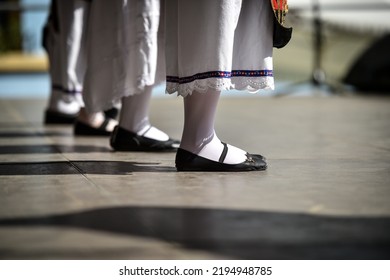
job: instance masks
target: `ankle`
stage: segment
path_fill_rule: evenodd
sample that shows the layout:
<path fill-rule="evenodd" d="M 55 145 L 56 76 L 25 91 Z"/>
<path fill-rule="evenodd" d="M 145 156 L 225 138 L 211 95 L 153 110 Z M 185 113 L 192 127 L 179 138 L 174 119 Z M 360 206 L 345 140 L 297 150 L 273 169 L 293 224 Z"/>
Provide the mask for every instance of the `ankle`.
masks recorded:
<path fill-rule="evenodd" d="M 218 162 L 224 150 L 224 145 L 214 132 L 211 139 L 207 138 L 208 141 L 202 142 L 202 144 L 200 145 L 191 146 L 186 143 L 181 143 L 180 148 L 188 151 L 197 155 L 208 159 L 214 161 Z M 227 144 L 228 151 L 224 160 L 223 163 L 230 164 L 236 164 L 244 162 L 246 159 L 246 152 L 236 147 Z"/>
<path fill-rule="evenodd" d="M 141 136 L 155 140 L 161 141 L 165 141 L 169 140 L 169 136 L 164 132 L 149 124 L 136 131 L 129 129 L 126 127 L 119 124 L 119 128 L 120 127 L 125 130 L 136 134 L 140 136 Z"/>
<path fill-rule="evenodd" d="M 133 133 L 140 135 L 144 134 L 151 126 L 151 125 L 148 118 L 147 117 L 141 120 L 136 121 L 134 120 L 129 120 L 121 117 L 119 121 L 119 126 L 124 129 Z"/>

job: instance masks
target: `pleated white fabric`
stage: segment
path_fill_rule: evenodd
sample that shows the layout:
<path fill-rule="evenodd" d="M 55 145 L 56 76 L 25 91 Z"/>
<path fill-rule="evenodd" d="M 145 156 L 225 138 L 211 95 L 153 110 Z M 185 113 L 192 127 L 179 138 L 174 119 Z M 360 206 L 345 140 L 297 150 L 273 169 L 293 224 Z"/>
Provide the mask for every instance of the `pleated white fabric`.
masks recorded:
<path fill-rule="evenodd" d="M 160 0 L 95 0 L 91 2 L 88 26 L 88 66 L 84 82 L 84 101 L 88 111 L 95 112 L 110 108 L 123 97 L 141 93 L 145 86 L 150 86 L 165 79 L 164 49 L 163 38 L 163 30 L 160 25 Z M 159 75 L 155 76 L 158 71 Z"/>
<path fill-rule="evenodd" d="M 194 91 L 205 92 L 211 89 L 220 91 L 229 89 L 246 90 L 253 92 L 263 89 L 274 89 L 272 53 L 273 49 L 273 16 L 269 0 L 166 0 L 166 52 L 167 74 L 167 92 L 186 96 Z"/>
<path fill-rule="evenodd" d="M 56 90 L 60 92 L 72 94 L 82 92 L 86 63 L 84 36 L 85 25 L 88 9 L 88 4 L 84 1 L 73 0 L 63 1 L 56 0 L 52 2 L 52 14 L 47 23 L 45 29 L 44 43 L 49 57 L 50 67 L 50 73 L 52 84 L 52 90 Z"/>

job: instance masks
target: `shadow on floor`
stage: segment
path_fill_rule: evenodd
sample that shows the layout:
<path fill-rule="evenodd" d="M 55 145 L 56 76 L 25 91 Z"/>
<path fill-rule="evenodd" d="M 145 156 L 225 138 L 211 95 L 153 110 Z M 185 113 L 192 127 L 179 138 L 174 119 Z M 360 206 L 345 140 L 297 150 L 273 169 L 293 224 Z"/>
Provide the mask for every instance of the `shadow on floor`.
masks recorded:
<path fill-rule="evenodd" d="M 74 137 L 74 135 L 70 133 L 58 131 L 44 132 L 26 132 L 12 131 L 6 132 L 8 131 L 4 131 L 0 132 L 0 138 L 15 138 L 24 137 L 22 138 L 29 137 Z"/>
<path fill-rule="evenodd" d="M 7 145 L 5 146 L 0 146 L 0 154 L 40 154 L 63 153 L 81 153 L 102 152 L 111 152 L 110 148 L 88 145 L 30 145 Z"/>
<path fill-rule="evenodd" d="M 248 259 L 388 259 L 390 255 L 390 218 L 342 217 L 321 216 L 301 214 L 234 210 L 190 208 L 140 207 L 119 207 L 92 210 L 68 214 L 37 217 L 0 220 L 0 227 L 10 227 L 21 226 L 26 227 L 43 226 L 77 228 L 107 232 L 115 234 L 138 236 L 156 239 L 180 245 L 192 249 L 200 249 L 220 254 L 229 258 Z M 9 257 L 5 249 L 0 254 L 0 258 L 5 259 Z M 105 258 L 97 254 L 88 258 Z M 77 247 L 77 239 L 73 245 Z"/>
<path fill-rule="evenodd" d="M 124 162 L 126 161 L 57 161 L 55 162 L 24 162 L 0 163 L 0 176 L 33 175 L 58 175 L 81 174 L 121 175 L 125 175 L 134 172 L 176 172 L 176 169 L 172 166 L 162 166 L 158 163 Z"/>

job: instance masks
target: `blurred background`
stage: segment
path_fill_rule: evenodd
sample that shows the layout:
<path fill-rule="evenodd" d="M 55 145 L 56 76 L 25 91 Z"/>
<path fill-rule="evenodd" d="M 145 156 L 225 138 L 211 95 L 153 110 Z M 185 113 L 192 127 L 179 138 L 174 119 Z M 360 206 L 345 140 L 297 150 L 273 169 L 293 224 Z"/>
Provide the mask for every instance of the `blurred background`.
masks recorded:
<path fill-rule="evenodd" d="M 321 93 L 329 94 L 338 91 L 378 93 L 390 92 L 390 55 L 388 51 L 390 47 L 389 39 L 390 25 L 390 0 L 289 0 L 289 12 L 287 25 L 294 26 L 293 39 L 287 47 L 279 50 L 275 50 L 274 59 L 275 63 L 276 91 L 265 92 L 262 96 L 286 94 L 291 95 L 308 95 Z M 48 14 L 50 0 L 0 0 L 0 98 L 47 98 L 49 94 L 48 64 L 45 52 L 42 47 L 42 29 Z M 164 97 L 164 86 L 156 88 L 156 95 Z"/>

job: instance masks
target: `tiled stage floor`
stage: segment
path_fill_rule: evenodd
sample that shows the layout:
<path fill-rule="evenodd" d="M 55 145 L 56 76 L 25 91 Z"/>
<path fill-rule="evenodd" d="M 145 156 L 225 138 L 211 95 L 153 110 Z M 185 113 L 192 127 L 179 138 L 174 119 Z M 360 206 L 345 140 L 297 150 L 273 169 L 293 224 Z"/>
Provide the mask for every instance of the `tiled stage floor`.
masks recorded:
<path fill-rule="evenodd" d="M 106 138 L 73 137 L 71 126 L 44 126 L 41 121 L 46 100 L 0 100 L 0 259 L 390 259 L 390 99 L 385 97 L 339 96 L 322 97 L 314 96 L 298 98 L 287 97 L 277 98 L 222 98 L 219 108 L 217 130 L 219 138 L 250 151 L 263 154 L 268 158 L 269 168 L 266 172 L 234 173 L 176 173 L 174 166 L 174 153 L 128 153 L 111 151 Z M 173 97 L 153 99 L 151 122 L 176 138 L 180 137 L 182 125 L 182 99 Z"/>

